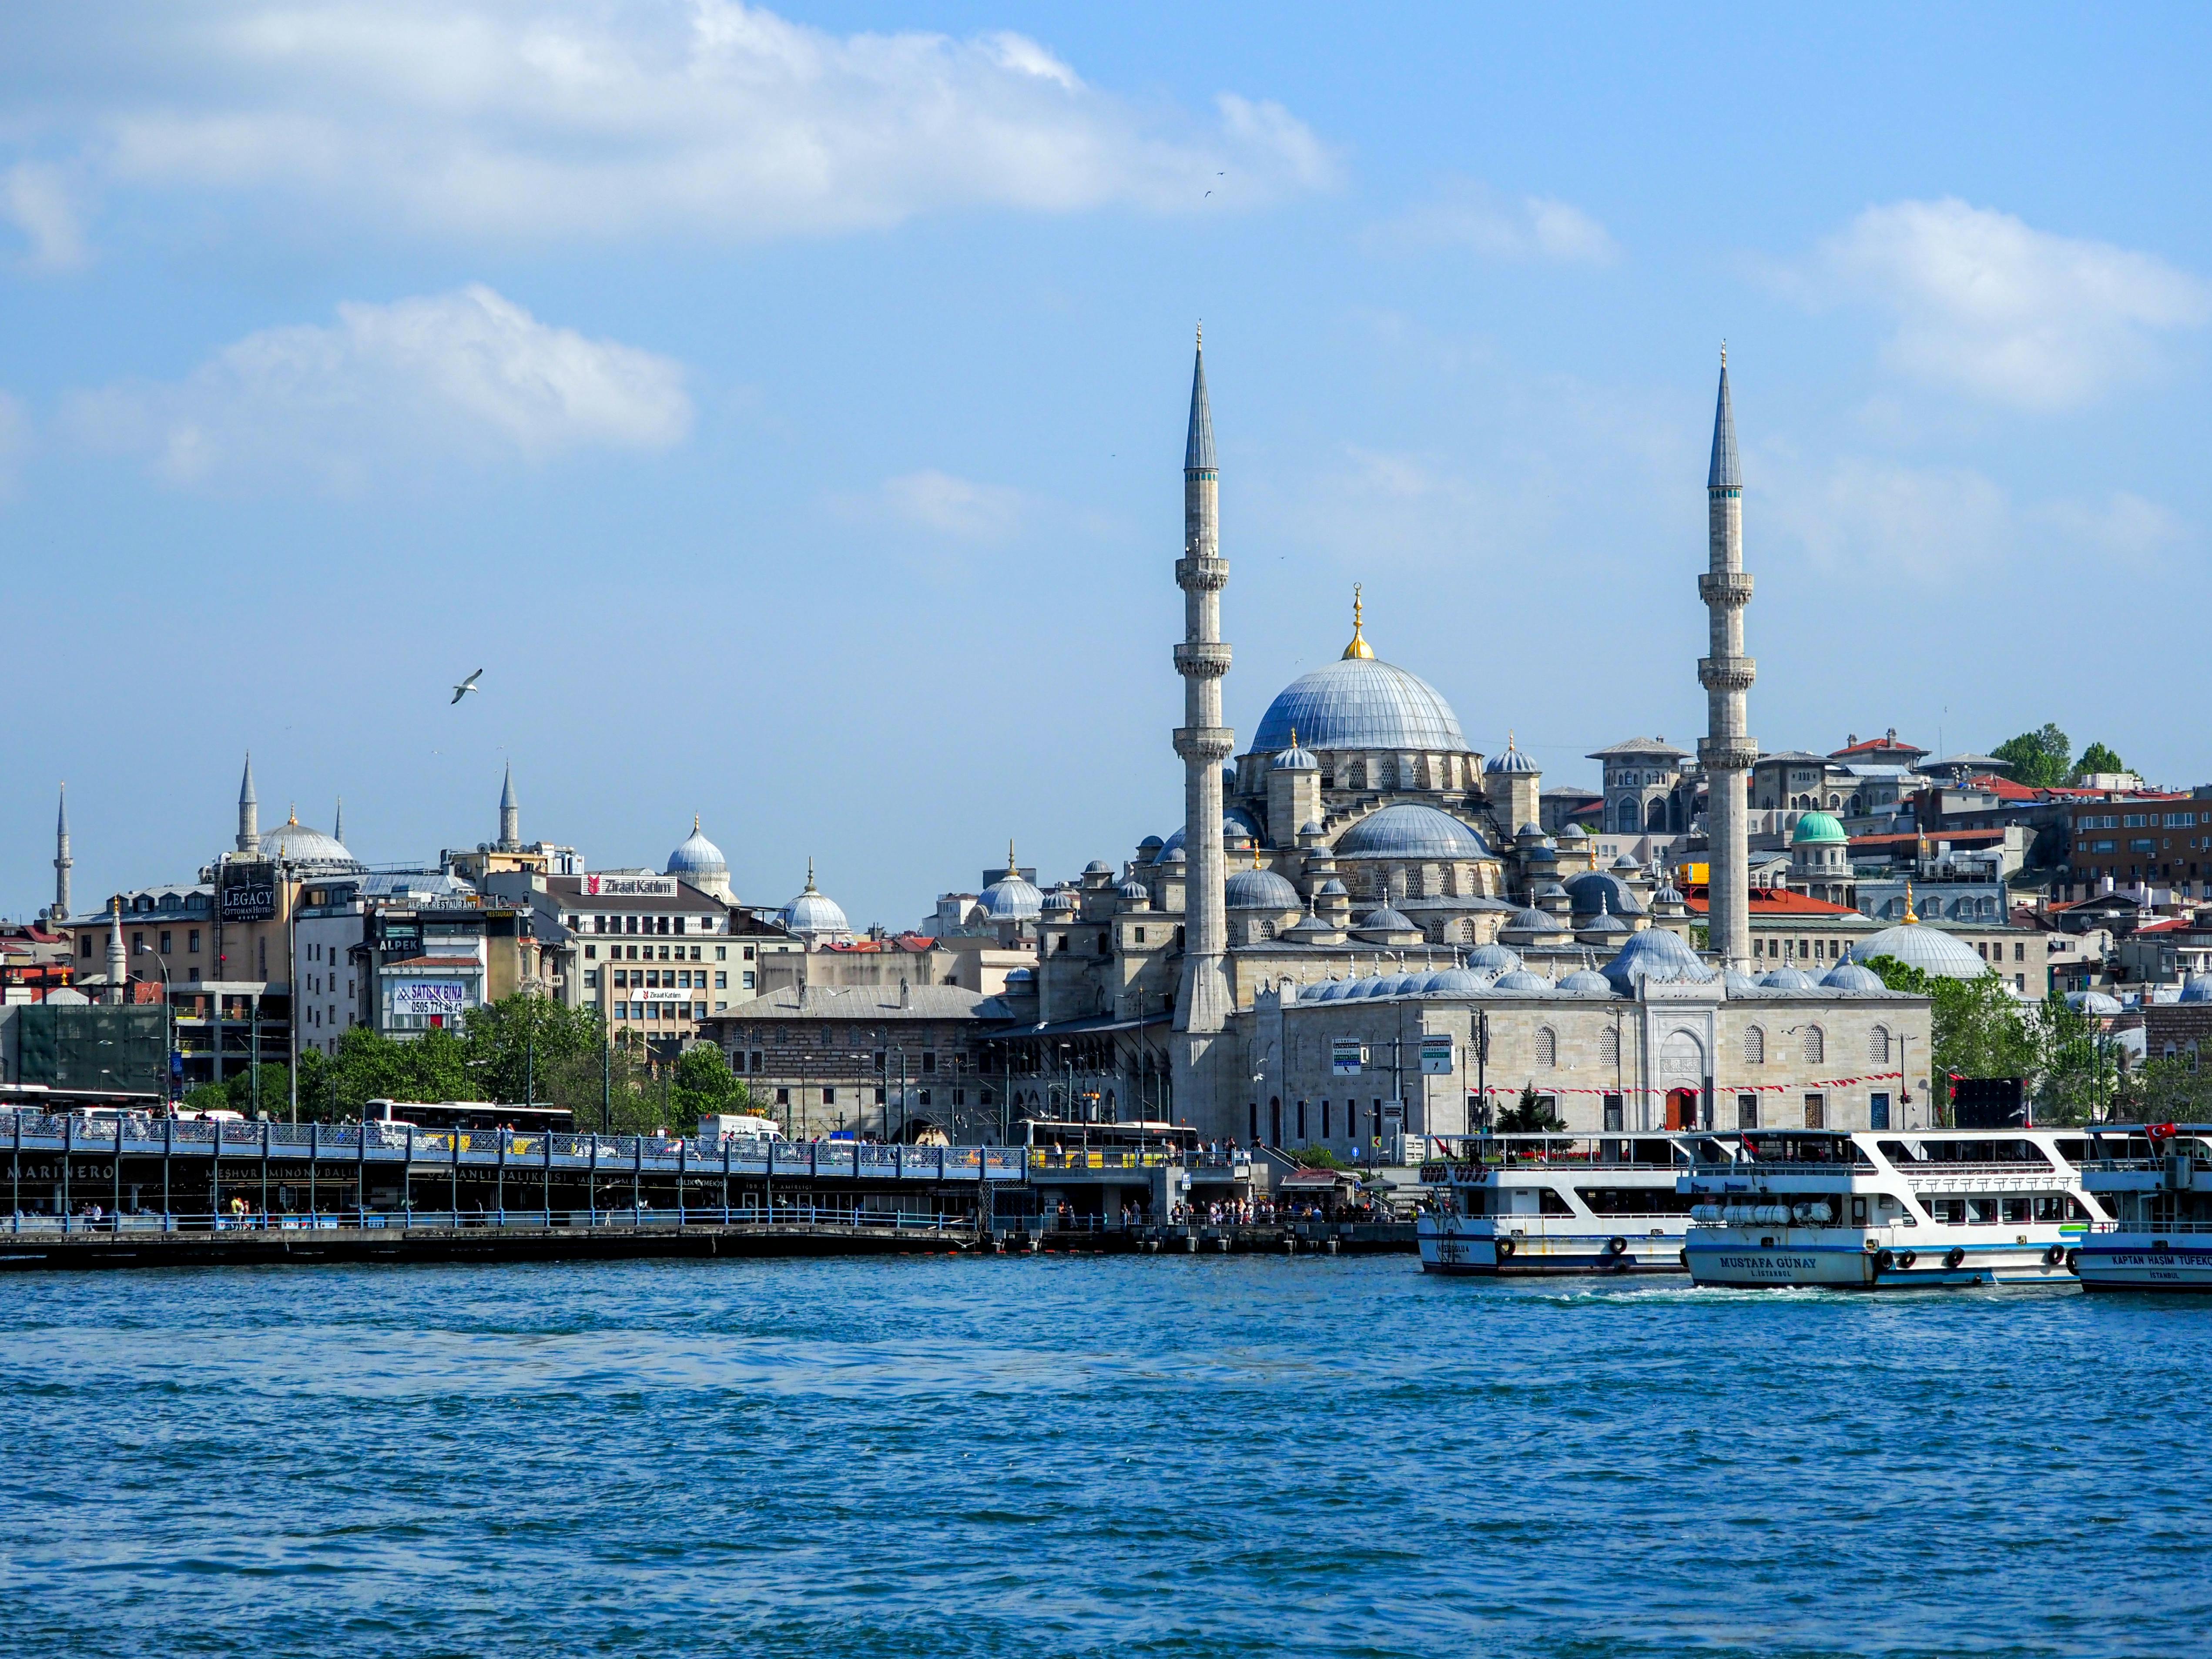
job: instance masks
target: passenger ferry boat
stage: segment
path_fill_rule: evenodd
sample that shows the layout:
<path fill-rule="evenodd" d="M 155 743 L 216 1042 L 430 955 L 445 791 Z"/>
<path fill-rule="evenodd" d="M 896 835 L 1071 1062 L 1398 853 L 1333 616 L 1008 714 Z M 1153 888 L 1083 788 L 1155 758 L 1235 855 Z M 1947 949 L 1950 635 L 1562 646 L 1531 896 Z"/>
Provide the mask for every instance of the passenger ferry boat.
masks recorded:
<path fill-rule="evenodd" d="M 2091 1129 L 2082 1183 L 2113 1218 L 2094 1227 L 2081 1245 L 2078 1269 L 2084 1290 L 2212 1291 L 2212 1127 L 2163 1124 Z"/>
<path fill-rule="evenodd" d="M 1417 1236 L 1425 1272 L 1512 1276 L 1683 1271 L 1682 1248 L 1691 1199 L 1680 1187 L 1695 1161 L 1695 1146 L 1711 1137 L 1680 1133 L 1624 1135 L 1503 1134 L 1470 1138 L 1459 1144 L 1460 1158 L 1424 1164 L 1420 1177 L 1431 1199 L 1417 1219 Z"/>
<path fill-rule="evenodd" d="M 1985 1284 L 2070 1283 L 2092 1224 L 2108 1219 L 2081 1183 L 2087 1143 L 2080 1132 L 2016 1129 L 1829 1132 L 1743 1132 L 1713 1135 L 1683 1184 L 1693 1201 L 1684 1248 L 1689 1273 L 1698 1285 L 1744 1287 L 1826 1286 L 1887 1289 Z"/>

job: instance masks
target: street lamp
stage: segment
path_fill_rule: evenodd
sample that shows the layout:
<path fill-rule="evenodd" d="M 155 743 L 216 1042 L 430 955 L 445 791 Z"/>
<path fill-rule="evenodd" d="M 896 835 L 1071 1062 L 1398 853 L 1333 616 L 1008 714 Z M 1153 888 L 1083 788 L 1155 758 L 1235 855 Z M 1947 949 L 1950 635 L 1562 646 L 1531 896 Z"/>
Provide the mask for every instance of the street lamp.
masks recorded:
<path fill-rule="evenodd" d="M 172 1069 L 175 1064 L 173 1024 L 170 974 L 165 960 L 158 951 L 148 953 L 141 940 L 139 954 L 152 954 L 161 974 L 163 993 L 165 1048 L 161 1063 L 161 1091 L 165 1102 L 173 1099 L 171 1084 Z"/>

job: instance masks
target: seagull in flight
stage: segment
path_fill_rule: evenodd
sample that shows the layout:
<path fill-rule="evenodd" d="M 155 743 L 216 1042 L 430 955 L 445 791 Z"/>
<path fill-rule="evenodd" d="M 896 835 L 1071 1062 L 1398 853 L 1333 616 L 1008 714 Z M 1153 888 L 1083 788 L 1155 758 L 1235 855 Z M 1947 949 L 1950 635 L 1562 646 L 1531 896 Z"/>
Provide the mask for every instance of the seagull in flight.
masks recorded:
<path fill-rule="evenodd" d="M 453 687 L 453 704 L 458 704 L 466 694 L 480 690 L 477 683 L 485 670 L 480 667 L 464 680 Z"/>

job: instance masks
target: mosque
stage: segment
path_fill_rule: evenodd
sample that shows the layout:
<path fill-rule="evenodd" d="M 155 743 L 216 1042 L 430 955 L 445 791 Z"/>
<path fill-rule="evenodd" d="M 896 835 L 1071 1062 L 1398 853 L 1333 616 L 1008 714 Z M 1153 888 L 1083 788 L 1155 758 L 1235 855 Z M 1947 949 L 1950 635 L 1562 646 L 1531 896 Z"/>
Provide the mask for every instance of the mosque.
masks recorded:
<path fill-rule="evenodd" d="M 1164 1071 L 1171 1080 L 1174 1116 L 1212 1135 L 1352 1153 L 1400 1132 L 1462 1134 L 1494 1121 L 1500 1103 L 1531 1091 L 1574 1133 L 1684 1127 L 1901 1127 L 1927 1121 L 1929 1002 L 1888 990 L 1863 965 L 1841 963 L 1818 981 L 1792 968 L 1753 978 L 1747 900 L 1748 777 L 1759 753 L 1744 725 L 1753 664 L 1742 647 L 1741 486 L 1726 364 L 1722 366 L 1708 485 L 1710 563 L 1698 584 L 1712 623 L 1712 653 L 1698 665 L 1711 722 L 1698 756 L 1711 805 L 1700 823 L 1711 863 L 1708 921 L 1660 872 L 1623 855 L 1603 864 L 1581 830 L 1543 831 L 1538 767 L 1511 739 L 1488 757 L 1473 747 L 1447 699 L 1419 675 L 1376 656 L 1358 590 L 1342 655 L 1280 690 L 1241 754 L 1221 712 L 1231 651 L 1220 629 L 1230 567 L 1218 542 L 1218 469 L 1200 341 L 1185 441 L 1184 635 L 1173 656 L 1185 684 L 1185 716 L 1172 741 L 1185 766 L 1185 826 L 1143 842 L 1119 873 L 1101 860 L 1048 893 L 1010 869 L 979 901 L 1008 943 L 1035 941 L 1034 973 L 1009 976 L 1006 998 L 1019 1023 L 1001 1036 L 1019 1105 L 1048 1102 L 1057 1085 L 1023 1091 L 1020 1078 L 1059 1076 L 1079 1103 L 1152 1097 L 1142 1080 Z"/>

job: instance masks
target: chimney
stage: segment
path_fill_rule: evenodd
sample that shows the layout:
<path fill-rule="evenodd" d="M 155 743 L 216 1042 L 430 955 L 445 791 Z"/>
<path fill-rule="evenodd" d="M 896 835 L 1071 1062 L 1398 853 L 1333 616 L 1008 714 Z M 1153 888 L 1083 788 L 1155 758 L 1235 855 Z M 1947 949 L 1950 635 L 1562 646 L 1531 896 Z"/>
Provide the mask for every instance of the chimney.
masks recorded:
<path fill-rule="evenodd" d="M 899 1006 L 903 1010 L 912 1008 L 911 989 L 908 980 L 902 975 L 899 983 L 900 987 Z"/>

